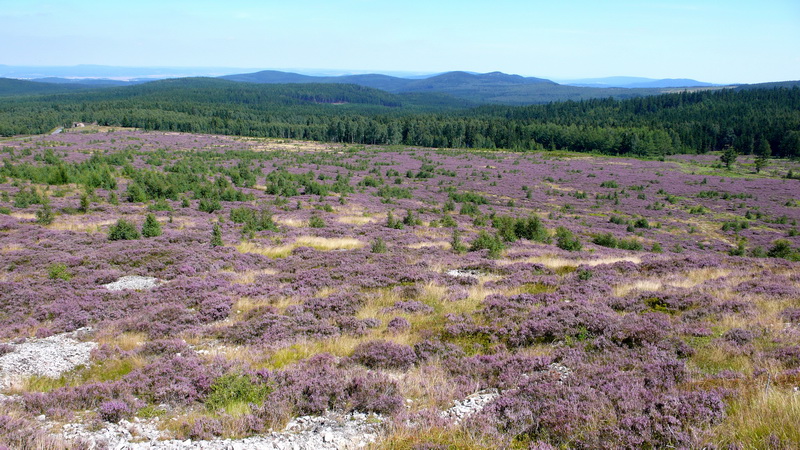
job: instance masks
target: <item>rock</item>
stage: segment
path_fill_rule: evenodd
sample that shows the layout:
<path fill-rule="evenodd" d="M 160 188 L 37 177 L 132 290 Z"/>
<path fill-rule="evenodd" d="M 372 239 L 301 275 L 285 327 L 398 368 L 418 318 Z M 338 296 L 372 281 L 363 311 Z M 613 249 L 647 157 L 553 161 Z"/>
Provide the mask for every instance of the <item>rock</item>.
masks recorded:
<path fill-rule="evenodd" d="M 145 290 L 154 288 L 165 282 L 155 277 L 133 276 L 125 276 L 118 279 L 117 281 L 103 285 L 101 286 L 111 291 L 129 290 Z"/>

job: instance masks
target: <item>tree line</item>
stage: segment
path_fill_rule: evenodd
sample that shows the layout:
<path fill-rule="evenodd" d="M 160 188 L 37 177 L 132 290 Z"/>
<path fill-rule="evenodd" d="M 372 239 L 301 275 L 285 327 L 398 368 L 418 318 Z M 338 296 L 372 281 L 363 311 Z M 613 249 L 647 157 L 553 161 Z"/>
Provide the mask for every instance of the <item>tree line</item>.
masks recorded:
<path fill-rule="evenodd" d="M 38 134 L 75 121 L 153 130 L 296 139 L 362 144 L 403 145 L 449 148 L 501 148 L 522 151 L 549 149 L 624 155 L 651 156 L 679 153 L 700 153 L 732 147 L 741 154 L 757 153 L 767 147 L 773 156 L 800 157 L 800 88 L 788 88 L 686 92 L 623 100 L 599 99 L 517 107 L 489 105 L 476 107 L 441 94 L 390 94 L 383 91 L 352 85 L 260 85 L 205 79 L 182 79 L 90 92 L 15 97 L 0 100 L 0 135 Z"/>

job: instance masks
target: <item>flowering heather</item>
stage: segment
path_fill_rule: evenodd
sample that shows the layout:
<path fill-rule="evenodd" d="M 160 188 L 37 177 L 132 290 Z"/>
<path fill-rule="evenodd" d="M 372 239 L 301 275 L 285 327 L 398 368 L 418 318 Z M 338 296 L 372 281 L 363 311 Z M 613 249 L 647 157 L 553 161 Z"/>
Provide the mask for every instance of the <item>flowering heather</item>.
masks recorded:
<path fill-rule="evenodd" d="M 39 427 L 38 414 L 60 423 L 152 419 L 181 439 L 246 436 L 280 428 L 297 415 L 352 411 L 389 415 L 388 440 L 422 448 L 465 445 L 464 436 L 497 447 L 561 448 L 766 447 L 775 443 L 758 430 L 796 430 L 794 390 L 800 365 L 800 238 L 798 181 L 777 177 L 796 163 L 774 159 L 774 169 L 755 174 L 742 164 L 733 172 L 715 167 L 718 158 L 686 155 L 651 161 L 550 152 L 524 153 L 334 146 L 286 151 L 286 143 L 268 140 L 122 130 L 87 134 L 73 133 L 0 142 L 0 359 L 12 356 L 22 341 L 71 332 L 99 344 L 90 362 L 57 378 L 36 377 L 13 383 L 4 393 L 22 395 L 19 403 L 7 403 L 0 419 L 0 445 L 28 446 L 11 426 Z M 481 389 L 497 389 L 497 398 L 458 425 L 439 413 Z M 103 286 L 130 275 L 158 278 L 158 285 L 113 291 Z M 153 231 L 134 239 L 109 240 L 109 230 L 121 221 Z M 800 436 L 784 431 L 773 434 L 787 448 L 800 446 Z M 37 222 L 37 213 L 49 201 L 51 223 Z"/>

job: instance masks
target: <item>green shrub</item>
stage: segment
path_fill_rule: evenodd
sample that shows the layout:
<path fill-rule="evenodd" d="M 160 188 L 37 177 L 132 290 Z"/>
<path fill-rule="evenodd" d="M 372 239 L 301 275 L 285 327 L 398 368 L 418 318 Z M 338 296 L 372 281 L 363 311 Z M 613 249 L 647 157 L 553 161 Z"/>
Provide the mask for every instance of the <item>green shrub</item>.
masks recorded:
<path fill-rule="evenodd" d="M 322 228 L 326 227 L 326 224 L 324 220 L 320 216 L 316 215 L 312 215 L 309 220 L 309 226 L 313 228 Z"/>
<path fill-rule="evenodd" d="M 164 198 L 159 198 L 152 204 L 147 207 L 151 211 L 173 211 L 173 209 L 169 203 Z"/>
<path fill-rule="evenodd" d="M 203 212 L 212 213 L 222 208 L 219 200 L 213 199 L 204 199 L 206 198 L 200 200 L 198 207 L 198 210 Z"/>
<path fill-rule="evenodd" d="M 382 238 L 378 237 L 372 242 L 371 247 L 371 252 L 374 253 L 385 253 L 387 252 L 387 248 L 386 244 Z"/>
<path fill-rule="evenodd" d="M 481 231 L 475 240 L 471 244 L 469 251 L 477 251 L 485 249 L 490 253 L 487 255 L 491 258 L 498 258 L 505 247 L 503 240 L 499 235 L 491 235 L 485 231 Z"/>
<path fill-rule="evenodd" d="M 582 245 L 579 239 L 568 229 L 560 225 L 556 230 L 557 246 L 563 250 L 572 251 L 579 251 L 582 249 Z"/>
<path fill-rule="evenodd" d="M 116 223 L 109 228 L 108 235 L 109 240 L 131 240 L 138 239 L 140 235 L 134 224 L 123 219 L 119 219 Z"/>
<path fill-rule="evenodd" d="M 444 214 L 441 219 L 440 222 L 441 226 L 450 228 L 455 227 L 458 225 L 456 221 L 452 216 L 448 214 Z"/>
<path fill-rule="evenodd" d="M 789 241 L 784 239 L 778 239 L 773 242 L 771 248 L 767 252 L 767 257 L 778 258 L 789 258 L 794 252 Z"/>

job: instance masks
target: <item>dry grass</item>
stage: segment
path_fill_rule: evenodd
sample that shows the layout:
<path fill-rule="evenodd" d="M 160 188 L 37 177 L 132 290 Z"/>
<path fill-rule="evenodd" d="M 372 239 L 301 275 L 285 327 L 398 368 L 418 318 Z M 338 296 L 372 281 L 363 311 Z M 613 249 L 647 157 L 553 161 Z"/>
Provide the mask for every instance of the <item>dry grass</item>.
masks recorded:
<path fill-rule="evenodd" d="M 592 259 L 569 259 L 560 257 L 553 255 L 538 256 L 519 259 L 509 259 L 498 261 L 498 264 L 505 265 L 520 263 L 527 263 L 540 264 L 551 269 L 559 269 L 567 267 L 577 267 L 581 265 L 586 265 L 592 267 L 607 264 L 612 264 L 620 262 L 631 262 L 638 265 L 641 261 L 641 258 L 636 256 L 615 257 L 611 257 Z"/>
<path fill-rule="evenodd" d="M 369 217 L 352 215 L 346 215 L 342 216 L 338 216 L 336 220 L 341 223 L 360 226 L 376 222 L 378 220 L 373 217 Z"/>
<path fill-rule="evenodd" d="M 435 241 L 433 242 L 421 242 L 407 245 L 408 248 L 414 249 L 429 248 L 436 247 L 448 250 L 451 248 L 451 244 L 447 241 Z"/>
<path fill-rule="evenodd" d="M 462 396 L 463 386 L 452 383 L 446 370 L 438 364 L 428 364 L 417 366 L 408 371 L 399 381 L 400 389 L 404 397 L 412 400 L 410 407 L 415 410 L 427 408 L 446 409 L 452 406 L 454 402 Z"/>
<path fill-rule="evenodd" d="M 0 253 L 8 253 L 16 251 L 22 250 L 25 248 L 21 246 L 16 244 L 8 244 L 0 248 Z"/>
<path fill-rule="evenodd" d="M 366 243 L 354 238 L 328 238 L 312 236 L 299 236 L 294 243 L 297 246 L 306 246 L 311 247 L 317 250 L 327 251 L 334 250 L 344 250 L 357 249 L 363 247 Z"/>
<path fill-rule="evenodd" d="M 343 250 L 349 250 L 363 247 L 366 243 L 354 238 L 328 238 L 312 236 L 299 236 L 293 243 L 269 247 L 263 247 L 250 242 L 244 242 L 234 246 L 240 253 L 254 253 L 263 255 L 272 258 L 279 258 L 287 256 L 297 247 L 306 246 L 322 251 Z"/>
<path fill-rule="evenodd" d="M 731 269 L 713 268 L 703 268 L 694 270 L 687 273 L 682 276 L 683 279 L 679 280 L 676 282 L 669 282 L 669 285 L 684 288 L 691 288 L 708 281 L 720 278 L 727 276 L 731 273 Z"/>
<path fill-rule="evenodd" d="M 234 247 L 241 253 L 253 253 L 258 254 L 272 258 L 280 258 L 288 256 L 295 247 L 295 246 L 291 244 L 278 246 L 264 247 L 258 245 L 250 242 L 242 242 Z"/>
<path fill-rule="evenodd" d="M 243 272 L 234 272 L 234 277 L 232 281 L 238 284 L 250 284 L 254 283 L 257 278 L 262 275 L 274 275 L 278 273 L 278 271 L 273 269 L 261 269 L 259 270 L 250 270 Z"/>
<path fill-rule="evenodd" d="M 115 336 L 96 336 L 96 339 L 99 345 L 107 344 L 112 347 L 118 347 L 124 351 L 130 351 L 137 348 L 147 341 L 147 335 L 144 333 L 123 333 Z"/>
<path fill-rule="evenodd" d="M 294 218 L 287 218 L 275 217 L 275 222 L 279 224 L 294 228 L 302 228 L 308 226 L 308 221 Z"/>
<path fill-rule="evenodd" d="M 629 283 L 618 285 L 613 288 L 613 292 L 615 296 L 622 297 L 633 291 L 639 291 L 648 292 L 657 291 L 661 289 L 663 285 L 661 281 L 655 280 L 639 280 L 632 283 Z"/>
<path fill-rule="evenodd" d="M 12 217 L 23 220 L 32 220 L 36 218 L 35 213 L 28 213 L 14 212 L 9 215 Z"/>
<path fill-rule="evenodd" d="M 47 226 L 49 228 L 55 230 L 79 232 L 97 233 L 102 232 L 103 227 L 109 226 L 115 223 L 117 220 L 91 221 L 81 221 L 75 218 L 70 218 L 65 220 L 59 220 Z"/>
<path fill-rule="evenodd" d="M 768 390 L 763 386 L 751 385 L 738 395 L 734 395 L 728 409 L 728 416 L 721 424 L 714 428 L 713 432 L 715 437 L 714 441 L 722 448 L 734 443 L 739 444 L 739 448 L 749 449 L 764 448 L 800 448 L 800 394 L 790 388 L 772 388 Z M 778 440 L 781 445 L 775 446 L 770 440 Z"/>

